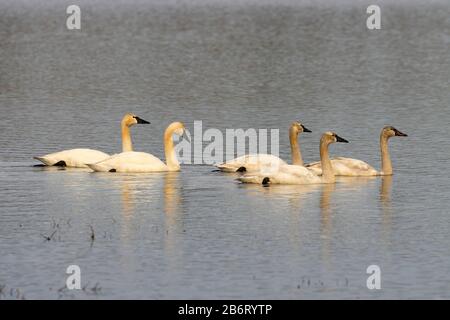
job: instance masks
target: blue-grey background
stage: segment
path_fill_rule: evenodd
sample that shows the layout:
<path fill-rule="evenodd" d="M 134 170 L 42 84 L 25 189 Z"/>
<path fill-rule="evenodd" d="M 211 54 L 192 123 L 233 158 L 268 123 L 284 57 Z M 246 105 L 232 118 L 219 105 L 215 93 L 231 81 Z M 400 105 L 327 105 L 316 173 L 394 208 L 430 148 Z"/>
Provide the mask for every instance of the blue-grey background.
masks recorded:
<path fill-rule="evenodd" d="M 5 286 L 0 298 L 287 298 L 450 298 L 449 146 L 450 4 L 446 1 L 381 1 L 382 30 L 370 31 L 366 27 L 368 1 L 161 1 L 76 1 L 82 12 L 81 31 L 66 30 L 66 7 L 74 1 L 0 1 L 0 286 Z M 210 166 L 183 165 L 181 173 L 136 175 L 128 174 L 97 174 L 84 170 L 35 169 L 32 156 L 75 147 L 88 147 L 112 153 L 120 150 L 120 118 L 130 110 L 153 124 L 133 127 L 134 148 L 163 157 L 162 132 L 171 121 L 182 120 L 192 130 L 193 120 L 203 120 L 203 128 L 280 128 L 280 157 L 290 159 L 287 132 L 290 121 L 300 120 L 314 132 L 300 136 L 305 162 L 318 160 L 318 139 L 323 131 L 332 129 L 352 143 L 331 146 L 332 154 L 360 158 L 380 168 L 378 140 L 379 130 L 388 123 L 409 134 L 408 138 L 393 138 L 390 143 L 395 175 L 384 179 L 340 179 L 334 186 L 247 186 L 236 183 L 234 176 L 213 172 Z M 83 291 L 64 291 L 66 267 L 72 263 L 81 266 Z M 374 292 L 366 288 L 366 267 L 377 263 L 382 270 L 382 289 Z M 51 242 L 43 239 L 54 233 Z M 91 242 L 91 226 L 96 238 Z"/>

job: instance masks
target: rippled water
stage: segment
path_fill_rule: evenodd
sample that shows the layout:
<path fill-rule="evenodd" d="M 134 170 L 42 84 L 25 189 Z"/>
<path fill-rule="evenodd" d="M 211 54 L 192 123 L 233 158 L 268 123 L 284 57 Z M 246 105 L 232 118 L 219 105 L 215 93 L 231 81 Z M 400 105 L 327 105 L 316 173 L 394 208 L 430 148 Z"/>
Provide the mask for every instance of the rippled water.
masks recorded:
<path fill-rule="evenodd" d="M 346 1 L 343 5 L 307 1 L 258 4 L 254 1 L 179 2 L 177 6 L 137 1 L 132 3 L 79 1 L 82 11 L 82 31 L 65 30 L 65 4 L 54 0 L 38 6 L 32 1 L 0 0 L 0 110 L 3 118 L 0 128 L 0 286 L 6 286 L 2 298 L 186 298 L 450 298 L 449 176 L 450 140 L 448 134 L 450 94 L 450 5 L 442 0 L 425 5 L 415 2 L 382 1 L 382 30 L 370 31 L 365 28 L 366 3 Z M 381 128 L 388 123 L 409 134 L 409 138 L 391 138 L 390 146 L 395 173 L 392 178 L 340 179 L 332 186 L 274 186 L 267 188 L 237 184 L 233 175 L 219 173 L 204 165 L 184 165 L 178 174 L 100 174 L 81 169 L 34 168 L 32 156 L 75 147 L 88 147 L 114 153 L 120 149 L 119 120 L 129 110 L 152 122 L 150 126 L 133 127 L 134 148 L 162 157 L 162 132 L 169 122 L 181 120 L 191 129 L 194 120 L 203 120 L 203 128 L 280 128 L 280 154 L 289 160 L 287 128 L 292 120 L 298 119 L 314 132 L 300 136 L 305 162 L 318 160 L 318 142 L 321 132 L 332 129 L 352 143 L 331 146 L 331 154 L 360 158 L 379 168 L 378 134 Z M 65 286 L 67 265 L 81 266 L 83 291 L 58 290 Z M 373 263 L 381 267 L 383 289 L 374 292 L 366 288 L 366 268 Z"/>

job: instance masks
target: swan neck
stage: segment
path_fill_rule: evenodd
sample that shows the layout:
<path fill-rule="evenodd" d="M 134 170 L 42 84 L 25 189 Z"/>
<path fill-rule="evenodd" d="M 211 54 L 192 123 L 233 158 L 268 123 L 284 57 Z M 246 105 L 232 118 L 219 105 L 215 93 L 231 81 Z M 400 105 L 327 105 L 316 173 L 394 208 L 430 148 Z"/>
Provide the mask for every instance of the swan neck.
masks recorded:
<path fill-rule="evenodd" d="M 171 171 L 176 171 L 180 169 L 180 167 L 176 154 L 173 139 L 173 134 L 176 129 L 169 126 L 166 130 L 164 136 L 164 146 L 165 150 L 166 164 Z"/>
<path fill-rule="evenodd" d="M 393 173 L 392 165 L 389 152 L 388 145 L 388 140 L 389 138 L 382 133 L 380 136 L 380 144 L 381 154 L 382 170 L 382 174 L 385 175 L 392 175 Z"/>
<path fill-rule="evenodd" d="M 301 153 L 300 148 L 298 141 L 298 133 L 291 128 L 289 131 L 290 146 L 291 148 L 292 164 L 294 165 L 298 165 L 303 166 L 304 164 Z"/>
<path fill-rule="evenodd" d="M 329 143 L 326 141 L 322 140 L 320 144 L 320 154 L 322 170 L 322 178 L 325 183 L 331 183 L 335 182 L 335 177 L 332 166 L 328 151 Z"/>
<path fill-rule="evenodd" d="M 122 122 L 121 126 L 122 138 L 122 151 L 125 152 L 133 151 L 132 140 L 131 141 L 130 129 L 126 124 Z"/>

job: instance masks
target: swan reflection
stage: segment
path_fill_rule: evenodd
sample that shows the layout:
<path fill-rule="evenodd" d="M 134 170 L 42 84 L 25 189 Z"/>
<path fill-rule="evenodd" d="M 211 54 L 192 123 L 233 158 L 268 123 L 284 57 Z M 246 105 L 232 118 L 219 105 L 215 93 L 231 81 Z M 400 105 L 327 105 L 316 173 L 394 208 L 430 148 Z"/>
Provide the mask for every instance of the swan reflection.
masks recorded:
<path fill-rule="evenodd" d="M 391 223 L 392 212 L 391 203 L 391 196 L 392 182 L 393 176 L 385 176 L 381 178 L 380 191 L 380 200 L 382 211 L 382 220 L 384 236 L 386 237 L 388 233 Z"/>

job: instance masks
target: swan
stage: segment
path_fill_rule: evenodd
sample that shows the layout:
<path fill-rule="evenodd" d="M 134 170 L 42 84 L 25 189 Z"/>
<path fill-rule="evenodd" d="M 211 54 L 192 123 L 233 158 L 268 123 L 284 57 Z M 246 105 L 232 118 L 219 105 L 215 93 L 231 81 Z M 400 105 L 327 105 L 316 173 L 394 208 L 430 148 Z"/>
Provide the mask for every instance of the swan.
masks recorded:
<path fill-rule="evenodd" d="M 335 182 L 335 178 L 328 152 L 329 145 L 336 142 L 349 143 L 346 139 L 342 138 L 333 132 L 325 132 L 322 136 L 320 142 L 320 156 L 322 165 L 324 169 L 323 174 L 319 176 L 305 167 L 296 165 L 284 165 L 279 167 L 274 170 L 265 172 L 264 168 L 259 172 L 255 174 L 248 173 L 236 179 L 244 183 L 253 183 L 262 184 L 266 186 L 270 184 L 318 184 L 333 183 Z"/>
<path fill-rule="evenodd" d="M 164 144 L 166 163 L 149 153 L 129 151 L 114 155 L 102 161 L 86 165 L 94 171 L 103 172 L 114 172 L 145 173 L 152 172 L 175 171 L 180 171 L 180 166 L 176 156 L 173 139 L 172 140 L 173 134 L 175 134 L 190 141 L 185 132 L 185 127 L 183 123 L 179 122 L 172 122 L 166 129 L 164 135 Z"/>
<path fill-rule="evenodd" d="M 91 149 L 77 148 L 79 149 L 74 149 L 66 150 L 33 158 L 40 161 L 47 166 L 61 166 L 68 167 L 87 168 L 86 163 L 98 162 L 111 156 L 103 152 Z M 123 118 L 121 122 L 122 140 L 122 151 L 133 151 L 130 131 L 130 127 L 136 124 L 150 124 L 150 122 L 146 121 L 131 113 L 127 113 Z"/>
<path fill-rule="evenodd" d="M 259 171 L 261 167 L 269 165 L 273 166 L 286 165 L 286 162 L 278 157 L 270 154 L 252 154 L 248 155 L 244 155 L 215 166 L 221 171 L 228 172 L 242 172 Z M 294 121 L 289 128 L 289 135 L 292 159 L 292 165 L 304 166 L 300 149 L 298 142 L 298 135 L 303 132 L 312 132 L 305 127 L 298 121 Z"/>
<path fill-rule="evenodd" d="M 365 162 L 360 160 L 351 158 L 337 157 L 331 160 L 335 175 L 340 176 L 371 176 L 392 175 L 393 173 L 392 165 L 388 149 L 388 141 L 391 137 L 398 136 L 406 137 L 408 135 L 391 126 L 387 126 L 382 129 L 380 136 L 380 146 L 381 154 L 382 170 L 378 171 L 374 168 Z M 318 175 L 320 175 L 322 171 L 322 167 L 320 162 L 314 162 L 305 166 Z"/>

